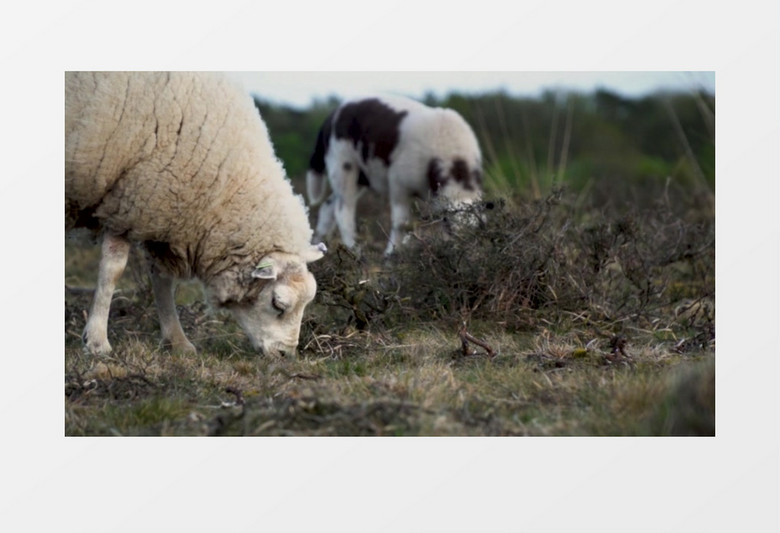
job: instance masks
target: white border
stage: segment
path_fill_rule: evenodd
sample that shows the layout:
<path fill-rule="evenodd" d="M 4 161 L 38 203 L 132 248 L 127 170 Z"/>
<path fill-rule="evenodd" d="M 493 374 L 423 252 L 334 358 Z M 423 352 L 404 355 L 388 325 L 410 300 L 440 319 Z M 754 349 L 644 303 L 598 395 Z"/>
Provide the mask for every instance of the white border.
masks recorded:
<path fill-rule="evenodd" d="M 176 2 L 142 0 L 118 5 L 88 0 L 21 4 L 5 9 L 0 31 L 1 93 L 4 169 L 1 185 L 6 316 L 3 331 L 12 344 L 3 357 L 0 529 L 11 531 L 352 531 L 776 531 L 778 527 L 778 454 L 778 240 L 779 13 L 777 1 L 746 0 L 734 5 L 700 0 L 523 2 L 402 2 L 278 2 L 271 5 L 231 0 Z M 62 416 L 62 72 L 67 69 L 340 70 L 716 70 L 717 82 L 717 438 L 661 438 L 177 439 L 64 439 Z"/>

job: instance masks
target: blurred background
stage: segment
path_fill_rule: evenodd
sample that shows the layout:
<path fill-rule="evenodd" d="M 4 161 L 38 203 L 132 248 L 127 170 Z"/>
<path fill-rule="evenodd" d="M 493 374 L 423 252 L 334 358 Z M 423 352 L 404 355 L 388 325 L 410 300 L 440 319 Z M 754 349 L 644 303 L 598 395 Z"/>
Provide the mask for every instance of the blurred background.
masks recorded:
<path fill-rule="evenodd" d="M 401 94 L 431 105 L 453 108 L 463 115 L 477 134 L 484 155 L 487 196 L 541 199 L 556 186 L 564 186 L 583 206 L 623 210 L 652 205 L 661 195 L 678 206 L 714 209 L 715 165 L 715 73 L 710 71 L 604 72 L 230 72 L 230 76 L 240 81 L 253 98 L 270 131 L 274 146 L 298 192 L 303 192 L 303 181 L 318 129 L 327 115 L 345 98 L 375 94 Z"/>

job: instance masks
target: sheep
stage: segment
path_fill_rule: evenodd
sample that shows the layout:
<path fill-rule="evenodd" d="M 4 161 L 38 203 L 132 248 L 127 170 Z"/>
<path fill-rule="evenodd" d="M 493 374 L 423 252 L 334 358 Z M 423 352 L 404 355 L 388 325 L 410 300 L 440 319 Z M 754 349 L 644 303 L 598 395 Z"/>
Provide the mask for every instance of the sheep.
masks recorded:
<path fill-rule="evenodd" d="M 115 284 L 125 268 L 131 243 L 138 243 L 146 253 L 164 344 L 178 351 L 195 352 L 195 346 L 185 337 L 174 304 L 175 279 L 197 278 L 202 282 L 211 308 L 230 310 L 257 351 L 277 356 L 295 355 L 304 308 L 315 297 L 316 283 L 306 264 L 323 257 L 324 245 L 311 245 L 312 231 L 303 199 L 294 193 L 280 161 L 275 157 L 266 127 L 248 94 L 225 76 L 215 73 L 160 72 L 65 72 L 65 231 L 85 227 L 102 237 L 98 279 L 83 336 L 85 351 L 99 356 L 112 350 L 107 338 L 108 313 Z"/>
<path fill-rule="evenodd" d="M 315 239 L 325 239 L 338 225 L 342 242 L 349 248 L 355 248 L 355 215 L 357 202 L 367 187 L 390 199 L 392 231 L 384 255 L 390 255 L 404 239 L 404 228 L 409 221 L 413 197 L 431 200 L 438 211 L 456 211 L 479 200 L 482 192 L 482 156 L 476 137 L 467 122 L 454 109 L 432 108 L 410 99 L 391 96 L 360 98 L 344 102 L 325 120 L 319 132 L 306 177 L 308 199 L 312 206 L 320 205 Z M 326 201 L 327 183 L 333 192 Z"/>

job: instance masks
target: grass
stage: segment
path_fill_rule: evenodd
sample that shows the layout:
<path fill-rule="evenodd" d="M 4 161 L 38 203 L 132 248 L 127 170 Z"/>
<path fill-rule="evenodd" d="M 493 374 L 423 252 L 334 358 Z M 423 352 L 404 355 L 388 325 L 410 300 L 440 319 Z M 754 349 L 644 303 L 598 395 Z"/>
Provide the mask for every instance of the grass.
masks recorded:
<path fill-rule="evenodd" d="M 148 349 L 147 344 L 136 341 L 120 342 L 113 356 L 105 361 L 87 360 L 76 346 L 66 350 L 66 435 L 610 435 L 713 434 L 714 407 L 712 356 L 703 355 L 670 358 L 667 353 L 646 351 L 635 354 L 629 363 L 609 364 L 598 351 L 577 357 L 564 346 L 554 346 L 546 353 L 516 349 L 517 339 L 503 339 L 504 351 L 491 360 L 483 356 L 458 357 L 455 343 L 430 339 L 429 331 L 411 330 L 409 334 L 425 340 L 421 344 L 379 347 L 336 358 L 306 354 L 297 362 L 260 359 L 248 352 L 229 355 L 206 353 L 188 357 Z"/>
<path fill-rule="evenodd" d="M 714 433 L 713 355 L 707 351 L 682 355 L 672 352 L 673 342 L 658 343 L 652 336 L 636 337 L 638 345 L 627 349 L 631 359 L 614 363 L 608 360 L 609 348 L 605 343 L 586 344 L 566 336 L 495 333 L 485 338 L 499 353 L 491 359 L 484 355 L 462 355 L 456 334 L 431 325 L 411 326 L 378 336 L 369 332 L 356 332 L 337 339 L 320 339 L 329 348 L 321 352 L 312 346 L 295 361 L 258 358 L 233 327 L 218 347 L 203 349 L 194 357 L 159 351 L 153 332 L 115 341 L 114 355 L 100 359 L 83 356 L 79 343 L 69 341 L 66 350 L 66 435 L 646 435 Z"/>
<path fill-rule="evenodd" d="M 112 305 L 108 336 L 114 350 L 110 357 L 96 358 L 83 354 L 80 339 L 91 295 L 85 290 L 65 290 L 65 435 L 292 435 L 409 436 L 432 435 L 480 436 L 541 435 L 715 435 L 714 322 L 711 310 L 711 256 L 685 257 L 668 265 L 656 261 L 642 235 L 607 224 L 605 232 L 587 237 L 578 229 L 571 241 L 562 230 L 573 226 L 552 216 L 547 206 L 542 217 L 551 234 L 525 232 L 523 247 L 500 246 L 518 257 L 482 258 L 480 269 L 507 273 L 501 286 L 490 276 L 471 284 L 453 283 L 445 269 L 439 281 L 407 276 L 417 260 L 445 266 L 450 260 L 437 244 L 426 240 L 427 257 L 420 249 L 390 265 L 371 255 L 383 247 L 381 233 L 361 259 L 338 247 L 312 267 L 320 288 L 304 319 L 298 360 L 257 357 L 233 319 L 206 309 L 198 283 L 185 282 L 176 294 L 182 325 L 200 353 L 187 356 L 162 350 L 153 300 L 138 255 L 132 261 Z M 66 286 L 86 286 L 96 273 L 96 250 L 66 244 Z M 668 228 L 678 236 L 684 233 L 679 223 L 649 226 L 654 235 Z M 518 218 L 523 228 L 540 228 L 532 214 Z M 461 336 L 464 321 L 469 332 L 495 355 Z M 496 227 L 479 230 L 487 238 L 502 243 Z M 575 242 L 599 243 L 579 256 Z M 489 261 L 518 264 L 517 269 L 502 270 Z M 427 292 L 434 296 L 418 301 L 413 297 Z M 594 249 L 610 259 L 591 257 Z"/>

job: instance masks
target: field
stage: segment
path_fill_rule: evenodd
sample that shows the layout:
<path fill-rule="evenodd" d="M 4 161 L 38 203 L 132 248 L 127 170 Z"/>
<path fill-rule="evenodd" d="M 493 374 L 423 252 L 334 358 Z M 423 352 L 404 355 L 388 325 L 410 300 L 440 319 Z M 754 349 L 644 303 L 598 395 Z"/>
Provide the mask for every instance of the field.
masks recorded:
<path fill-rule="evenodd" d="M 707 199 L 681 209 L 663 195 L 641 209 L 590 209 L 563 190 L 538 200 L 500 198 L 481 209 L 476 227 L 449 236 L 424 209 L 407 248 L 391 261 L 381 259 L 386 219 L 363 224 L 363 249 L 358 256 L 334 243 L 325 259 L 310 265 L 320 288 L 304 319 L 297 360 L 257 357 L 234 320 L 206 308 L 198 282 L 182 282 L 176 296 L 183 327 L 199 351 L 196 356 L 171 353 L 160 346 L 156 311 L 140 253 L 135 250 L 112 304 L 108 335 L 115 352 L 103 359 L 84 355 L 80 339 L 97 270 L 97 248 L 67 241 L 65 253 L 65 435 L 372 435 L 395 436 L 446 435 L 715 435 L 714 215 Z"/>

